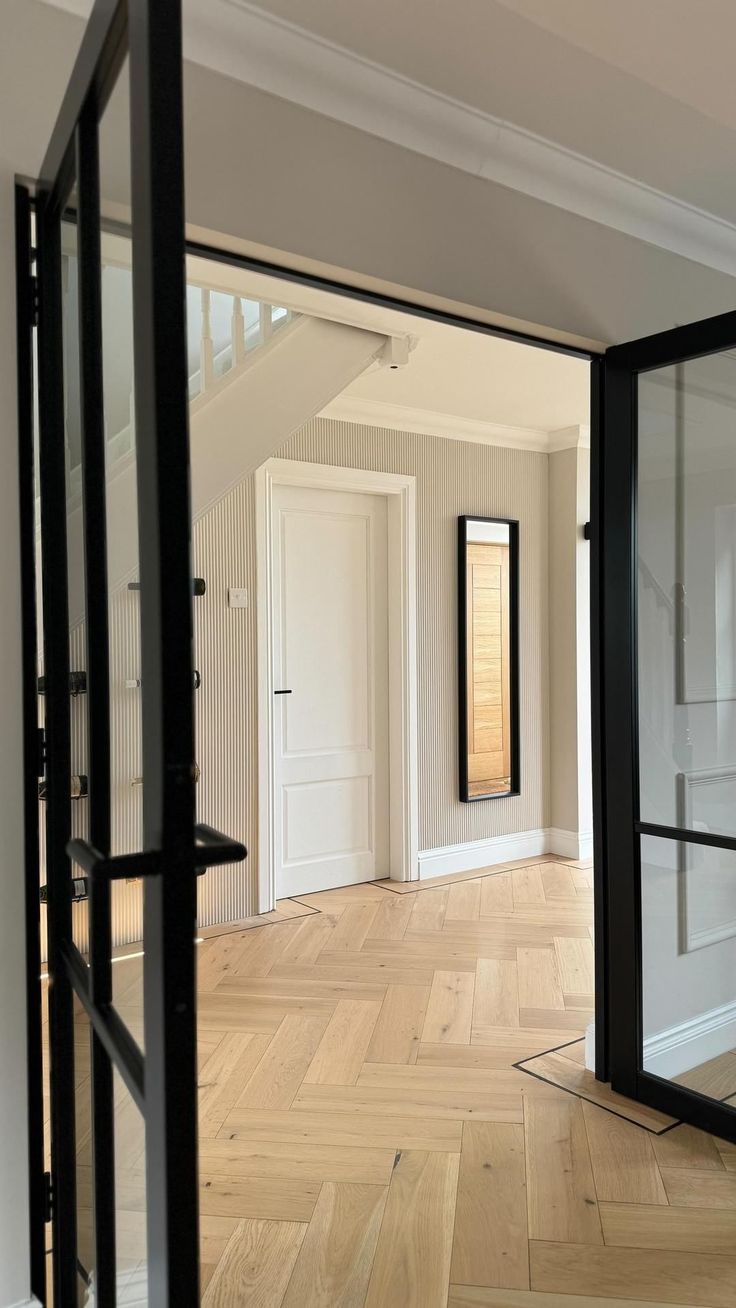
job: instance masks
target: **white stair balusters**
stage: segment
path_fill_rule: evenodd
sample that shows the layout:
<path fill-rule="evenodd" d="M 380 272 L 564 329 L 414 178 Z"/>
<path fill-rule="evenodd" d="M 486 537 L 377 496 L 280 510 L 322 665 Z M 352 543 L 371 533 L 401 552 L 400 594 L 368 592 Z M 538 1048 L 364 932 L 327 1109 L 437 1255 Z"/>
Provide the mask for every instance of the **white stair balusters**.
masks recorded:
<path fill-rule="evenodd" d="M 202 313 L 201 320 L 200 365 L 200 393 L 205 393 L 210 390 L 215 380 L 214 359 L 214 342 L 212 337 L 211 318 L 211 293 L 209 289 L 202 289 L 201 296 Z"/>
<path fill-rule="evenodd" d="M 232 342 L 232 366 L 236 367 L 245 359 L 246 351 L 246 343 L 245 322 L 241 297 L 233 295 L 233 308 L 231 324 Z"/>

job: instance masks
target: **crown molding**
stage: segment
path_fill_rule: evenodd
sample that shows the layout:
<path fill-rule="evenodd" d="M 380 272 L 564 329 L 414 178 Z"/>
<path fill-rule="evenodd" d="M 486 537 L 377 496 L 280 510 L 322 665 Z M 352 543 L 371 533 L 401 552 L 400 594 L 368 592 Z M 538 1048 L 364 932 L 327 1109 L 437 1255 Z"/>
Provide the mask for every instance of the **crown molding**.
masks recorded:
<path fill-rule="evenodd" d="M 184 46 L 186 58 L 264 91 L 478 177 L 498 184 L 736 277 L 736 225 L 553 142 L 418 83 L 263 10 L 246 0 L 185 0 Z M 77 14 L 89 12 L 90 0 L 43 0 Z"/>
<path fill-rule="evenodd" d="M 517 427 L 483 421 L 411 406 L 342 395 L 333 400 L 318 414 L 321 418 L 358 424 L 364 426 L 432 436 L 447 439 L 545 453 L 549 452 L 550 435 L 545 429 Z"/>
<path fill-rule="evenodd" d="M 553 453 L 572 448 L 590 449 L 590 426 L 586 424 L 577 424 L 571 426 L 550 431 L 548 437 L 548 452 Z"/>

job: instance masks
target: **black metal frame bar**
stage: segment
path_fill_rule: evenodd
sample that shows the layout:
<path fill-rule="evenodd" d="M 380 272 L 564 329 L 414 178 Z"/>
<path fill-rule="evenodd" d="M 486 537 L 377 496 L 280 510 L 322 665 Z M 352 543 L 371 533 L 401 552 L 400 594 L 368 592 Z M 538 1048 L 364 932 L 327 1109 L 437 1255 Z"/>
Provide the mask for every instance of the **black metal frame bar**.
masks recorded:
<path fill-rule="evenodd" d="M 87 605 L 86 627 L 89 760 L 89 839 L 107 851 L 111 842 L 109 644 L 107 616 L 107 558 L 104 406 L 102 371 L 102 328 L 98 108 L 93 98 L 88 98 L 78 124 L 76 140 L 76 173 L 78 180 L 80 390 L 85 582 Z M 91 1026 L 91 1074 L 96 1292 L 101 1308 L 114 1308 L 116 1263 L 115 1194 L 107 1179 L 115 1174 L 113 1064 L 93 1022 Z M 89 883 L 89 991 L 92 1002 L 99 1012 L 112 1004 L 112 943 L 110 885 L 93 877 Z"/>
<path fill-rule="evenodd" d="M 609 983 L 608 876 L 606 837 L 606 799 L 605 676 L 603 630 L 605 618 L 602 581 L 603 543 L 605 536 L 602 438 L 604 398 L 604 373 L 602 359 L 591 359 L 590 425 L 591 429 L 590 479 L 590 634 L 592 795 L 593 805 L 593 850 L 595 961 L 595 1077 L 604 1082 L 609 1079 L 609 1048 L 608 1043 L 610 990 Z"/>
<path fill-rule="evenodd" d="M 458 651 L 458 684 L 459 798 L 464 804 L 517 796 L 520 792 L 521 761 L 520 754 L 519 637 L 519 520 L 470 514 L 458 517 L 457 574 Z M 509 570 L 510 670 L 511 782 L 509 790 L 475 796 L 469 794 L 467 709 L 468 705 L 467 670 L 467 526 L 469 522 L 482 522 L 507 526 L 509 530 Z"/>
<path fill-rule="evenodd" d="M 72 934 L 70 867 L 65 848 L 70 835 L 69 777 L 71 773 L 70 754 L 67 543 L 64 444 L 64 394 L 62 337 L 60 208 L 46 203 L 37 206 L 39 297 L 39 371 L 41 526 L 43 564 L 42 575 L 44 633 L 46 764 L 46 836 L 49 997 L 49 1019 L 53 1204 L 54 1302 L 73 1303 L 77 1292 L 75 1085 L 73 1050 L 73 987 L 63 961 L 62 945 Z"/>
<path fill-rule="evenodd" d="M 605 523 L 605 546 L 601 561 L 603 620 L 601 634 L 604 692 L 602 697 L 606 752 L 602 800 L 605 809 L 606 859 L 615 876 L 608 877 L 608 969 L 610 990 L 609 1033 L 610 1077 L 614 1090 L 729 1140 L 736 1140 L 736 1109 L 643 1070 L 642 970 L 641 839 L 646 836 L 736 850 L 736 838 L 641 821 L 640 809 L 638 682 L 637 657 L 637 508 L 638 374 L 732 348 L 736 345 L 736 313 L 730 313 L 609 349 L 603 364 L 603 409 L 606 438 L 602 443 L 602 511 Z"/>
<path fill-rule="evenodd" d="M 76 996 L 91 1025 L 96 1303 L 114 1308 L 116 1293 L 113 1074 L 116 1067 L 145 1120 L 149 1295 L 152 1303 L 183 1306 L 199 1304 L 196 1035 L 194 956 L 197 873 L 209 866 L 243 859 L 244 847 L 194 819 L 192 599 L 185 301 L 181 17 L 179 0 L 97 0 L 45 160 L 36 196 L 39 249 L 39 376 L 47 770 L 46 795 L 52 1126 L 54 1302 L 70 1305 L 77 1297 L 75 1096 L 73 1004 Z M 99 121 L 127 52 L 130 57 L 130 125 L 132 148 L 132 225 L 143 722 L 144 850 L 117 858 L 110 853 L 110 704 L 102 349 Z M 77 181 L 80 370 L 89 731 L 90 839 L 71 841 L 67 543 L 61 278 L 61 227 L 66 196 Z M 145 1057 L 112 1003 L 110 882 L 122 876 L 144 877 L 144 991 Z M 36 718 L 32 384 L 29 355 L 21 353 L 19 405 L 24 504 L 25 727 L 27 752 Z M 90 963 L 72 943 L 71 859 L 89 871 Z M 30 247 L 18 229 L 19 323 L 29 346 Z M 26 861 L 36 918 L 28 909 L 29 959 L 38 948 L 38 851 Z M 27 833 L 37 832 L 36 766 L 27 784 Z M 43 1137 L 32 1120 L 33 1175 L 42 1187 Z M 40 1023 L 40 997 L 30 993 L 29 1008 Z"/>
<path fill-rule="evenodd" d="M 21 628 L 23 675 L 22 699 L 23 719 L 23 775 L 26 986 L 29 1195 L 31 1291 L 41 1303 L 46 1299 L 45 1231 L 46 1203 L 44 1176 L 43 1054 L 42 1049 L 40 919 L 39 896 L 39 826 L 38 803 L 39 749 L 38 707 L 36 692 L 37 659 L 35 551 L 36 547 L 34 460 L 34 385 L 33 344 L 34 316 L 32 268 L 31 207 L 28 189 L 18 184 L 15 195 L 18 396 L 18 431 L 21 585 Z"/>
<path fill-rule="evenodd" d="M 585 360 L 601 357 L 593 351 L 520 330 L 481 321 L 470 316 L 423 305 L 407 299 L 371 290 L 332 278 L 311 274 L 194 240 L 187 239 L 185 252 L 189 255 L 273 277 L 280 280 L 341 296 L 347 299 L 395 310 L 432 321 L 466 329 L 473 332 L 519 343 Z"/>

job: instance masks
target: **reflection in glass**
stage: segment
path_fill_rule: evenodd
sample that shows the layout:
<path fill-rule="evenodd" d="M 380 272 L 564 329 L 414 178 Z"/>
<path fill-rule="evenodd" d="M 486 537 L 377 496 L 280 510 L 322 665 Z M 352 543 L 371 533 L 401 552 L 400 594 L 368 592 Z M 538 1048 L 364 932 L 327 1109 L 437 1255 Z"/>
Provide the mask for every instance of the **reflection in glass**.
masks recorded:
<path fill-rule="evenodd" d="M 736 1102 L 736 1024 L 733 1017 L 736 1001 L 736 852 L 644 836 L 641 844 L 642 974 L 643 1012 L 643 1070 L 722 1102 Z M 684 953 L 681 942 L 697 937 L 697 944 Z M 690 893 L 683 895 L 683 870 L 687 869 Z M 720 913 L 726 913 L 719 926 L 714 926 Z M 724 895 L 731 900 L 728 908 L 724 907 Z M 711 930 L 703 930 L 703 923 L 711 923 Z"/>
<path fill-rule="evenodd" d="M 461 773 L 461 799 L 470 800 L 513 793 L 519 789 L 516 780 L 515 667 L 515 584 L 517 524 L 506 521 L 464 517 L 459 520 L 460 529 Z"/>
<path fill-rule="evenodd" d="M 70 692 L 70 778 L 71 832 L 74 837 L 89 838 L 88 765 L 88 702 L 86 690 L 87 651 L 87 603 L 83 545 L 84 537 L 84 505 L 82 483 L 82 422 L 79 321 L 79 261 L 78 256 L 77 195 L 74 187 L 67 203 L 61 225 L 61 279 L 66 513 Z M 82 897 L 75 900 L 72 913 L 72 931 L 74 944 L 85 956 L 89 947 L 88 901 Z M 83 890 L 82 873 L 75 866 L 73 873 Z"/>
<path fill-rule="evenodd" d="M 649 822 L 735 836 L 736 830 L 736 356 L 729 352 L 643 373 L 638 382 L 638 646 L 641 818 Z"/>

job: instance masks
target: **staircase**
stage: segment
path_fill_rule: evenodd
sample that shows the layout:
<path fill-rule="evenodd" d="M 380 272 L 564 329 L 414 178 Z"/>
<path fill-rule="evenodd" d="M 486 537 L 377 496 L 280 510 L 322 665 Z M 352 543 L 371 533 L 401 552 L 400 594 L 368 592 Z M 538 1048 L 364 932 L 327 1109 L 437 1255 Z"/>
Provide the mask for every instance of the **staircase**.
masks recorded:
<path fill-rule="evenodd" d="M 293 432 L 314 417 L 384 352 L 388 338 L 378 333 L 303 314 L 245 296 L 236 288 L 210 287 L 197 280 L 186 285 L 190 452 L 193 520 L 281 447 Z M 132 283 L 127 244 L 110 239 L 102 276 L 103 374 L 106 440 L 108 586 L 111 593 L 138 569 L 135 403 L 134 386 Z M 83 541 L 76 253 L 69 249 L 63 254 L 64 286 L 65 436 L 67 495 L 67 526 L 70 628 L 83 620 L 85 612 Z M 37 528 L 41 506 L 37 500 Z"/>
<path fill-rule="evenodd" d="M 193 282 L 187 282 L 187 326 L 188 388 L 192 414 L 202 408 L 222 387 L 239 377 L 251 364 L 256 353 L 300 317 L 286 307 L 268 304 Z M 132 314 L 132 278 L 129 269 L 112 263 L 103 265 L 103 370 L 105 401 L 106 463 L 108 482 L 135 458 L 135 407 Z M 69 253 L 65 257 L 64 279 L 65 441 L 68 512 L 81 504 L 81 435 L 78 404 L 78 381 L 76 259 Z"/>

